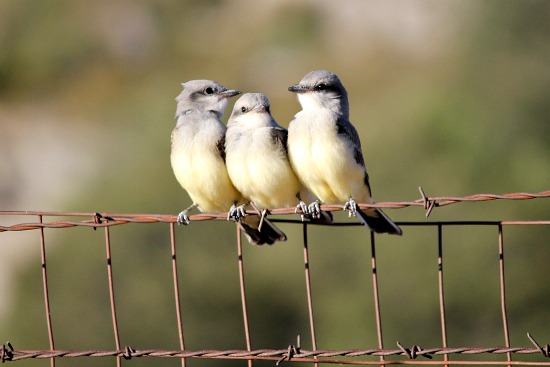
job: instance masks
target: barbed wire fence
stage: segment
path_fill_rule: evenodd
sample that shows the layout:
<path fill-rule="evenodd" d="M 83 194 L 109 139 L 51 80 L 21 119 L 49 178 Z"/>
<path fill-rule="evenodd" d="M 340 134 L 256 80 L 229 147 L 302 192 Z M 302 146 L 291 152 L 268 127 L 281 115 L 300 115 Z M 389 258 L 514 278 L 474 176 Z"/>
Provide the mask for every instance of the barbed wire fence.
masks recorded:
<path fill-rule="evenodd" d="M 280 349 L 252 349 L 245 282 L 241 235 L 238 226 L 236 232 L 237 254 L 242 312 L 246 350 L 188 350 L 185 346 L 182 309 L 182 302 L 178 280 L 177 247 L 175 232 L 176 216 L 160 214 L 125 214 L 25 211 L 0 211 L 0 216 L 25 216 L 36 217 L 37 221 L 5 226 L 0 225 L 0 232 L 39 231 L 44 304 L 49 342 L 49 350 L 19 350 L 8 341 L 0 346 L 0 362 L 13 362 L 26 359 L 49 359 L 51 366 L 55 366 L 56 358 L 97 357 L 115 357 L 119 367 L 124 359 L 143 357 L 178 358 L 185 367 L 187 359 L 198 358 L 237 360 L 247 360 L 250 367 L 254 360 L 271 360 L 278 365 L 287 361 L 308 363 L 317 366 L 322 363 L 361 365 L 388 365 L 392 364 L 413 365 L 513 365 L 550 366 L 550 348 L 548 344 L 542 346 L 531 334 L 527 333 L 528 347 L 511 347 L 506 297 L 503 227 L 509 226 L 537 226 L 550 225 L 550 220 L 524 221 L 445 221 L 397 222 L 401 226 L 437 227 L 438 235 L 438 279 L 439 313 L 441 332 L 441 348 L 423 348 L 417 345 L 404 346 L 398 342 L 395 349 L 384 348 L 377 272 L 375 235 L 371 232 L 370 238 L 371 256 L 371 268 L 378 347 L 371 349 L 321 350 L 317 348 L 311 286 L 308 234 L 308 226 L 320 224 L 287 219 L 271 219 L 275 222 L 292 223 L 303 226 L 303 256 L 310 332 L 312 347 L 310 351 L 301 347 L 299 335 L 296 344 Z M 121 347 L 114 289 L 110 231 L 113 226 L 135 223 L 160 223 L 168 224 L 170 236 L 172 273 L 180 350 L 136 349 L 130 346 Z M 55 348 L 55 341 L 51 318 L 44 229 L 65 228 L 84 227 L 102 228 L 104 232 L 112 325 L 115 343 L 115 350 L 59 350 Z M 480 347 L 449 347 L 447 340 L 447 318 L 445 308 L 443 258 L 443 227 L 458 226 L 475 225 L 496 227 L 498 235 L 500 301 L 503 334 L 506 343 L 502 346 Z M 420 187 L 421 198 L 413 201 L 403 202 L 382 202 L 375 204 L 359 204 L 363 210 L 370 207 L 387 208 L 404 208 L 418 205 L 424 208 L 427 216 L 437 207 L 466 202 L 482 202 L 496 200 L 524 200 L 550 198 L 550 190 L 537 193 L 481 194 L 462 197 L 428 197 Z M 477 360 L 460 360 L 460 355 L 486 355 L 490 354 L 504 355 L 506 360 L 497 361 Z M 191 221 L 212 220 L 226 220 L 226 213 L 216 214 L 197 214 L 190 217 Z M 518 356 L 528 354 L 541 355 L 540 361 L 521 361 Z M 43 217 L 71 217 L 84 219 L 45 222 Z M 344 210 L 340 205 L 322 205 L 321 210 L 332 211 Z M 271 214 L 294 214 L 294 209 L 272 209 Z M 361 224 L 344 222 L 329 224 L 333 226 L 356 226 Z M 433 360 L 433 356 L 442 356 L 442 360 Z M 396 355 L 399 359 L 386 359 Z"/>

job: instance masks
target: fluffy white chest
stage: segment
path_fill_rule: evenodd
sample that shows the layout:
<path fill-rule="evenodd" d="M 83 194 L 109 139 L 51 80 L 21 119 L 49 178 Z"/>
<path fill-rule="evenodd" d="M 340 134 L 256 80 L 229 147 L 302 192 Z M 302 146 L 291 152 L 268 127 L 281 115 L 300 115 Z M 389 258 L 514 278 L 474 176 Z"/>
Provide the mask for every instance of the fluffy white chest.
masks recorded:
<path fill-rule="evenodd" d="M 325 109 L 315 113 L 302 111 L 298 114 L 289 127 L 289 155 L 293 168 L 301 181 L 321 202 L 329 204 L 342 204 L 352 197 L 357 200 L 370 200 L 364 181 L 365 169 L 354 160 L 354 147 L 347 138 L 337 133 L 336 120 L 337 116 Z"/>
<path fill-rule="evenodd" d="M 250 129 L 240 129 L 238 133 L 234 133 L 229 128 L 227 138 L 226 161 L 229 174 L 232 181 L 238 190 L 248 199 L 252 201 L 261 208 L 275 208 L 296 205 L 298 201 L 296 195 L 300 190 L 300 182 L 292 170 L 286 153 L 279 145 L 275 143 L 271 135 L 271 127 Z"/>
<path fill-rule="evenodd" d="M 240 195 L 230 181 L 224 162 L 217 149 L 217 143 L 224 132 L 225 128 L 220 122 L 221 127 L 214 124 L 199 127 L 193 126 L 180 126 L 173 131 L 172 136 L 171 164 L 175 175 L 179 183 L 188 193 L 194 203 L 198 204 L 200 210 L 204 212 L 224 212 L 236 201 L 240 200 Z"/>

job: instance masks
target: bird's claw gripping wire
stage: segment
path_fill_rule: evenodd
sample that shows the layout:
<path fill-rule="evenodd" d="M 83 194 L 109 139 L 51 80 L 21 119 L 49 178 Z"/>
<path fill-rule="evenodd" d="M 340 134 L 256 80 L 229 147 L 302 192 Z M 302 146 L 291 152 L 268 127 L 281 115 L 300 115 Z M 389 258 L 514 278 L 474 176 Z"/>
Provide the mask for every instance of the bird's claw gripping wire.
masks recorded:
<path fill-rule="evenodd" d="M 343 210 L 348 210 L 349 212 L 349 217 L 351 218 L 352 216 L 355 217 L 357 216 L 357 211 L 358 209 L 357 204 L 353 198 L 350 198 L 345 204 L 343 208 Z"/>
<path fill-rule="evenodd" d="M 188 210 L 186 209 L 179 213 L 177 217 L 177 223 L 180 225 L 186 225 L 190 224 L 190 218 L 189 220 Z"/>
<path fill-rule="evenodd" d="M 308 212 L 312 219 L 319 219 L 321 216 L 320 204 L 319 200 L 315 200 L 310 204 L 308 208 Z"/>
<path fill-rule="evenodd" d="M 302 221 L 304 221 L 305 217 L 309 214 L 309 210 L 307 205 L 303 200 L 299 199 L 299 203 L 296 207 L 294 211 L 295 214 L 298 214 L 300 210 L 301 211 L 300 216 Z"/>
<path fill-rule="evenodd" d="M 229 210 L 227 215 L 227 219 L 229 222 L 232 218 L 237 223 L 240 219 L 246 215 L 245 208 L 246 204 L 243 204 L 239 206 L 236 206 L 236 204 L 233 204 Z"/>
<path fill-rule="evenodd" d="M 180 225 L 186 225 L 190 224 L 190 219 L 188 213 L 190 210 L 198 206 L 198 204 L 194 203 L 193 204 L 184 210 L 179 213 L 177 217 L 177 223 Z"/>

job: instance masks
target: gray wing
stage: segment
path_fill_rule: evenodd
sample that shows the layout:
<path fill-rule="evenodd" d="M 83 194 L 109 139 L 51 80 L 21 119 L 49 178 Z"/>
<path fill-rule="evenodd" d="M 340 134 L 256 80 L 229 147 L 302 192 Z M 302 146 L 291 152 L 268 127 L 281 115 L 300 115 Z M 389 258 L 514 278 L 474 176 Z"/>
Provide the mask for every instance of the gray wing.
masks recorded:
<path fill-rule="evenodd" d="M 288 137 L 288 132 L 285 128 L 281 127 L 273 127 L 270 132 L 271 132 L 271 136 L 273 144 L 277 146 L 281 149 L 283 150 L 285 155 L 288 153 L 287 143 Z"/>
<path fill-rule="evenodd" d="M 336 121 L 337 133 L 342 136 L 346 138 L 353 146 L 353 152 L 355 160 L 359 165 L 365 167 L 365 164 L 361 149 L 361 145 L 359 137 L 356 129 L 347 119 L 340 115 Z"/>
<path fill-rule="evenodd" d="M 365 169 L 364 178 L 364 182 L 368 189 L 370 195 L 372 195 L 369 182 L 369 178 L 363 156 L 361 148 L 361 143 L 357 131 L 353 125 L 344 117 L 340 115 L 336 121 L 337 133 L 347 139 L 353 147 L 353 152 L 355 161 Z"/>

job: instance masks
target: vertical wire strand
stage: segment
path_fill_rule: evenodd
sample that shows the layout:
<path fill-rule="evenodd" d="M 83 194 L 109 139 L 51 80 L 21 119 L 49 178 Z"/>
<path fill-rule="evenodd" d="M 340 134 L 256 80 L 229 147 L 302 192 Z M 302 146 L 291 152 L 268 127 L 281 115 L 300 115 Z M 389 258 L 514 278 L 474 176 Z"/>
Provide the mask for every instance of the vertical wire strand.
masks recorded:
<path fill-rule="evenodd" d="M 183 328 L 180 295 L 177 264 L 176 248 L 175 231 L 175 226 L 172 221 L 170 224 L 171 256 L 172 262 L 173 279 L 175 300 L 176 311 L 178 331 L 180 346 L 181 351 L 185 351 L 185 345 L 183 333 Z M 186 367 L 186 359 L 182 357 L 181 362 L 182 367 Z"/>
<path fill-rule="evenodd" d="M 54 339 L 52 323 L 51 318 L 51 314 L 48 283 L 47 272 L 46 260 L 45 241 L 44 230 L 42 226 L 40 229 L 40 238 L 41 260 L 42 275 L 43 283 L 43 287 L 45 307 L 45 311 L 46 315 L 50 350 L 55 350 L 55 346 Z M 55 367 L 55 357 L 51 357 L 50 362 L 51 367 Z M 39 223 L 43 223 L 42 215 L 38 215 Z"/>
<path fill-rule="evenodd" d="M 375 237 L 374 232 L 370 231 L 371 253 L 371 264 L 372 272 L 373 288 L 375 307 L 376 324 L 377 328 L 378 348 L 383 350 L 383 341 L 380 308 L 379 293 L 377 273 L 376 257 L 375 246 Z M 384 356 L 380 356 L 380 361 L 384 361 Z"/>
<path fill-rule="evenodd" d="M 503 328 L 506 348 L 510 348 L 509 331 L 508 326 L 506 305 L 505 282 L 504 259 L 504 249 L 503 228 L 502 223 L 499 223 L 498 228 L 499 255 L 499 262 L 500 284 L 500 288 L 501 308 L 502 312 Z M 511 360 L 511 353 L 507 351 L 507 361 L 510 362 Z M 511 364 L 507 365 L 511 367 Z"/>
<path fill-rule="evenodd" d="M 117 351 L 121 351 L 119 332 L 116 310 L 115 301 L 114 287 L 113 276 L 112 261 L 111 252 L 110 235 L 109 226 L 104 226 L 105 234 L 105 244 L 106 248 L 107 268 L 109 288 L 109 292 L 111 308 L 111 313 L 116 347 Z M 117 356 L 117 367 L 120 367 L 122 363 L 121 356 Z"/>
<path fill-rule="evenodd" d="M 440 222 L 438 225 L 438 279 L 439 297 L 440 317 L 441 323 L 442 343 L 443 349 L 448 347 L 447 341 L 446 318 L 445 310 L 444 293 L 443 268 L 443 248 L 442 229 L 442 225 Z M 444 354 L 444 361 L 449 361 L 448 354 Z M 445 364 L 445 367 L 450 366 L 447 364 Z"/>
<path fill-rule="evenodd" d="M 236 227 L 237 235 L 238 266 L 239 270 L 240 289 L 241 295 L 241 300 L 243 316 L 245 336 L 246 342 L 247 351 L 251 352 L 251 340 L 250 336 L 248 315 L 246 295 L 245 288 L 244 267 L 242 247 L 242 241 L 240 227 L 237 223 Z M 251 367 L 252 365 L 252 359 L 248 359 L 248 366 Z"/>
<path fill-rule="evenodd" d="M 313 311 L 311 286 L 310 267 L 308 245 L 307 227 L 307 223 L 303 222 L 303 237 L 304 257 L 304 261 L 305 275 L 307 298 L 309 319 L 310 325 L 310 330 L 312 342 L 312 350 L 315 351 L 317 350 L 317 345 L 315 331 L 314 315 Z M 314 363 L 315 367 L 320 365 L 316 362 Z"/>

